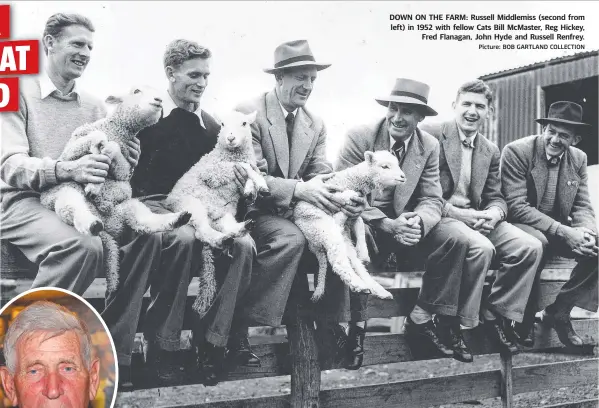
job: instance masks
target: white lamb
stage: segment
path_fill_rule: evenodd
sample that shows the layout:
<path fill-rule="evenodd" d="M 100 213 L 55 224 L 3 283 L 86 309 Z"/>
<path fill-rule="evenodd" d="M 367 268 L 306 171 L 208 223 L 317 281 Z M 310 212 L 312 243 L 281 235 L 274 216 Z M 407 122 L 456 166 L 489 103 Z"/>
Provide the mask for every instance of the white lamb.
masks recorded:
<path fill-rule="evenodd" d="M 76 160 L 90 153 L 107 155 L 112 161 L 105 182 L 101 184 L 89 184 L 85 186 L 73 181 L 62 183 L 41 193 L 41 204 L 53 211 L 66 223 L 86 235 L 99 235 L 103 244 L 108 291 L 112 292 L 118 287 L 119 275 L 119 243 L 126 226 L 139 233 L 146 234 L 170 230 L 187 223 L 190 217 L 189 213 L 181 212 L 170 214 L 155 214 L 137 199 L 132 199 L 132 192 L 129 180 L 134 170 L 128 160 L 129 154 L 127 142 L 131 140 L 144 128 L 154 124 L 159 120 L 161 113 L 161 101 L 156 91 L 144 87 L 134 89 L 128 94 L 122 97 L 109 96 L 105 102 L 118 104 L 110 115 L 93 123 L 82 125 L 74 131 L 59 159 L 65 161 Z"/>
<path fill-rule="evenodd" d="M 252 143 L 251 124 L 256 120 L 256 112 L 247 115 L 233 110 L 222 118 L 216 146 L 211 152 L 205 155 L 175 184 L 166 201 L 166 205 L 173 211 L 185 211 L 191 214 L 190 224 L 195 228 L 195 238 L 208 245 L 203 252 L 203 268 L 201 278 L 201 291 L 194 305 L 194 309 L 202 315 L 209 305 L 216 290 L 212 254 L 210 248 L 221 249 L 227 247 L 235 238 L 247 234 L 251 221 L 237 222 L 235 218 L 239 201 L 243 198 L 253 202 L 258 195 L 265 196 L 270 195 L 265 179 L 252 168 L 251 164 L 255 165 L 256 161 Z M 236 164 L 242 165 L 249 175 L 242 194 L 236 186 L 234 169 Z"/>
<path fill-rule="evenodd" d="M 379 298 L 388 299 L 393 296 L 373 279 L 367 271 L 362 262 L 369 262 L 368 249 L 366 243 L 364 222 L 360 216 L 351 221 L 342 211 L 332 216 L 309 203 L 301 201 L 296 204 L 293 215 L 293 221 L 305 235 L 309 248 L 316 256 L 319 266 L 317 285 L 311 300 L 315 302 L 323 296 L 325 289 L 325 280 L 328 262 L 333 270 L 352 291 L 370 293 Z M 336 197 L 349 204 L 352 197 L 365 196 L 374 190 L 379 190 L 405 182 L 405 176 L 400 168 L 397 160 L 390 152 L 384 151 L 371 152 L 366 151 L 365 162 L 338 172 L 324 183 L 343 188 L 342 192 L 334 193 Z M 351 242 L 350 229 L 355 234 L 356 246 Z"/>

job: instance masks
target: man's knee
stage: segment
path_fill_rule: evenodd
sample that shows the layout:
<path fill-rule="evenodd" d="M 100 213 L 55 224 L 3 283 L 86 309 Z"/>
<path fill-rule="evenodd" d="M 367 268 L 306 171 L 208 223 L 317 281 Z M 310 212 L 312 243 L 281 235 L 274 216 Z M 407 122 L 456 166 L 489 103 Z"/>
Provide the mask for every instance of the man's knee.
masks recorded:
<path fill-rule="evenodd" d="M 534 262 L 537 259 L 541 259 L 543 255 L 544 251 L 544 246 L 542 242 L 538 239 L 530 235 L 526 234 L 526 236 L 522 238 L 518 241 L 518 247 L 521 252 L 524 259 L 528 259 Z"/>
<path fill-rule="evenodd" d="M 246 235 L 234 239 L 232 247 L 234 256 L 253 256 L 255 252 L 255 245 L 253 240 L 250 235 Z"/>
<path fill-rule="evenodd" d="M 102 242 L 100 238 L 96 236 L 90 236 L 81 234 L 74 239 L 73 247 L 77 253 L 83 254 L 87 257 L 92 257 L 98 259 L 102 259 L 103 253 L 103 249 Z"/>
<path fill-rule="evenodd" d="M 279 234 L 279 238 L 288 250 L 297 253 L 303 253 L 306 246 L 306 239 L 304 235 L 300 229 L 296 226 L 290 222 L 282 227 Z"/>
<path fill-rule="evenodd" d="M 184 225 L 168 233 L 172 235 L 173 244 L 186 248 L 192 248 L 196 243 L 195 230 L 192 226 L 188 225 Z"/>
<path fill-rule="evenodd" d="M 469 239 L 469 254 L 473 256 L 478 255 L 488 259 L 492 259 L 495 256 L 496 250 L 494 246 L 488 238 L 483 236 L 476 239 Z"/>

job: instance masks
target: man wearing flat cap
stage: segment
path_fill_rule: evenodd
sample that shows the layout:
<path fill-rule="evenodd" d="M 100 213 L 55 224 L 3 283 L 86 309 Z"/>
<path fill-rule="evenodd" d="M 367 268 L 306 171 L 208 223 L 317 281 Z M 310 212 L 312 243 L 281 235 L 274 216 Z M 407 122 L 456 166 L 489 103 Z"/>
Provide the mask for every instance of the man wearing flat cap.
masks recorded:
<path fill-rule="evenodd" d="M 421 129 L 429 132 L 440 141 L 440 177 L 443 194 L 443 216 L 463 221 L 454 226 L 470 237 L 470 250 L 480 252 L 480 262 L 468 262 L 464 267 L 489 270 L 492 260 L 497 264 L 497 272 L 489 294 L 481 306 L 481 314 L 487 336 L 504 352 L 518 353 L 517 342 L 529 346 L 533 338 L 520 338 L 512 331 L 512 322 L 522 322 L 526 305 L 542 255 L 542 243 L 537 239 L 505 221 L 507 214 L 507 205 L 501 192 L 500 171 L 500 149 L 488 140 L 480 131 L 488 113 L 492 110 L 493 95 L 489 86 L 479 79 L 464 83 L 459 89 L 453 104 L 454 118 L 441 124 L 422 125 Z"/>
<path fill-rule="evenodd" d="M 278 45 L 274 53 L 274 66 L 263 71 L 273 75 L 276 82 L 273 90 L 262 94 L 258 98 L 238 105 L 236 110 L 246 113 L 257 111 L 257 118 L 251 126 L 258 168 L 264 173 L 271 195 L 268 202 L 262 202 L 252 214 L 255 224 L 251 234 L 256 243 L 257 253 L 249 291 L 242 301 L 243 309 L 238 312 L 246 320 L 272 326 L 280 325 L 293 282 L 294 293 L 302 297 L 308 293 L 308 282 L 304 274 L 296 276 L 298 268 L 302 271 L 317 269 L 315 257 L 308 250 L 305 238 L 300 230 L 290 219 L 294 204 L 300 200 L 309 202 L 329 213 L 343 211 L 354 217 L 358 216 L 364 208 L 366 199 L 356 199 L 352 205 L 345 205 L 335 202 L 331 194 L 337 190 L 322 183 L 332 174 L 332 165 L 326 158 L 326 130 L 323 121 L 305 107 L 313 89 L 318 72 L 331 66 L 316 61 L 306 40 L 295 40 Z M 319 327 L 333 336 L 340 348 L 345 341 L 345 333 L 338 323 L 349 320 L 349 290 L 335 274 L 327 274 L 327 293 L 318 304 L 320 322 Z"/>
<path fill-rule="evenodd" d="M 589 125 L 582 122 L 583 112 L 581 105 L 568 101 L 558 101 L 550 105 L 547 117 L 535 120 L 544 127 L 542 134 L 525 137 L 505 145 L 502 155 L 501 168 L 502 187 L 508 206 L 508 219 L 525 231 L 539 239 L 543 245 L 544 255 L 553 254 L 574 258 L 578 261 L 569 279 L 562 287 L 554 302 L 541 313 L 541 322 L 555 329 L 562 343 L 571 346 L 583 346 L 583 340 L 575 333 L 570 320 L 570 313 L 574 305 L 596 313 L 598 306 L 597 292 L 598 265 L 597 226 L 589 195 L 586 154 L 574 146 L 582 139 L 582 133 Z M 532 329 L 539 285 L 535 284 L 529 300 L 524 322 L 520 329 L 523 333 Z"/>
<path fill-rule="evenodd" d="M 474 247 L 471 251 L 469 236 L 463 232 L 463 222 L 447 217 L 442 217 L 443 201 L 439 173 L 439 143 L 435 137 L 416 127 L 426 116 L 438 115 L 427 103 L 429 91 L 428 84 L 400 77 L 389 95 L 375 100 L 387 109 L 386 116 L 374 123 L 353 128 L 348 133 L 335 170 L 341 170 L 362 162 L 366 151 L 389 150 L 396 156 L 408 180 L 402 184 L 371 195 L 366 209 L 362 214 L 370 237 L 371 258 L 375 263 L 384 262 L 392 252 L 400 259 L 409 258 L 415 253 L 420 259 L 426 259 L 425 272 L 417 304 L 406 320 L 405 330 L 410 343 L 439 356 L 452 356 L 459 361 L 472 362 L 472 355 L 463 339 L 462 326 L 471 328 L 478 324 L 480 304 L 485 275 L 483 270 L 474 266 L 481 264 L 482 255 Z M 356 360 L 354 365 L 359 366 L 362 361 Z"/>

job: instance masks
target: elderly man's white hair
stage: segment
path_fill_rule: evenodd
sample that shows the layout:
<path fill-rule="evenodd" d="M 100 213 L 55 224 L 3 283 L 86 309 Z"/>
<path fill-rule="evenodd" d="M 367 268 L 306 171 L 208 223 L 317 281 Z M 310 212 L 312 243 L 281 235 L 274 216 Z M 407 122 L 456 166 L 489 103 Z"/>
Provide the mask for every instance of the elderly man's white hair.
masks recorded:
<path fill-rule="evenodd" d="M 47 334 L 46 340 L 63 334 L 68 331 L 75 331 L 78 335 L 80 343 L 81 357 L 88 371 L 91 365 L 91 337 L 87 328 L 84 322 L 66 308 L 55 303 L 47 301 L 38 301 L 24 308 L 17 316 L 11 324 L 6 334 L 4 341 L 4 353 L 6 362 L 6 366 L 11 374 L 14 375 L 17 367 L 17 345 L 20 340 L 25 339 L 33 334 L 42 332 Z"/>

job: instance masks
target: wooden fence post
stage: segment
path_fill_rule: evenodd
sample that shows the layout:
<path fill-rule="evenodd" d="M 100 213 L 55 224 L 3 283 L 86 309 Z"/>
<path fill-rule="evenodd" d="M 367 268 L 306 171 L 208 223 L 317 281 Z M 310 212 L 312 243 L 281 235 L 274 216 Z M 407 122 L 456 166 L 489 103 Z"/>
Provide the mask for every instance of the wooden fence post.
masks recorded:
<path fill-rule="evenodd" d="M 291 324 L 287 328 L 289 346 L 290 350 L 291 364 L 291 408 L 319 408 L 319 398 L 321 374 L 313 319 L 302 313 L 298 304 L 294 305 L 295 311 Z"/>
<path fill-rule="evenodd" d="M 503 350 L 500 354 L 501 364 L 501 396 L 502 404 L 503 408 L 513 408 L 513 375 L 512 354 L 508 352 L 503 352 Z"/>

